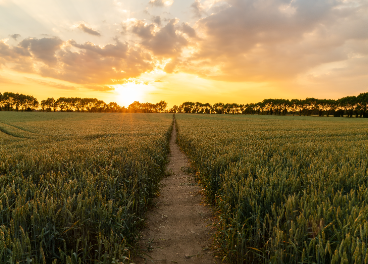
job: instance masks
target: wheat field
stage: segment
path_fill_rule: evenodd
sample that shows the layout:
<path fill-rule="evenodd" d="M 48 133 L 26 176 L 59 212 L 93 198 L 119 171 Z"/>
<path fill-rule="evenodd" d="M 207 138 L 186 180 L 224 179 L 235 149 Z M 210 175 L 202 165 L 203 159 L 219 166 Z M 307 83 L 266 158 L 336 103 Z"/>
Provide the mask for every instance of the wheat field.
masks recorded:
<path fill-rule="evenodd" d="M 152 200 L 158 193 L 158 183 L 164 177 L 169 147 L 168 143 L 172 127 L 172 115 L 158 114 L 99 114 L 77 113 L 32 113 L 0 112 L 0 263 L 129 263 L 138 235 L 138 231 L 142 226 L 144 215 Z"/>
<path fill-rule="evenodd" d="M 176 115 L 179 132 L 178 143 L 190 158 L 197 175 L 210 201 L 215 204 L 218 211 L 216 245 L 223 259 L 231 263 L 368 263 L 368 144 L 368 123 L 364 120 L 341 118 L 287 117 L 265 116 L 223 115 L 219 116 L 207 115 Z"/>

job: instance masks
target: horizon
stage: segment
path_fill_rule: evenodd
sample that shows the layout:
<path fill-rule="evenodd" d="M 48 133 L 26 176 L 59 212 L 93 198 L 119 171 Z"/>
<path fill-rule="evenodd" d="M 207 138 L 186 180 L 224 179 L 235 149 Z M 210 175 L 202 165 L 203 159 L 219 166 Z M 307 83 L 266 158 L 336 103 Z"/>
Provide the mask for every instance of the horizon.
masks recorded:
<path fill-rule="evenodd" d="M 344 99 L 350 97 L 360 98 L 357 96 L 368 94 L 368 92 L 364 93 L 360 93 L 359 95 L 349 95 L 339 98 L 335 99 L 327 98 L 317 98 L 313 97 L 299 98 L 265 98 L 257 102 L 239 103 L 232 102 L 218 101 L 212 103 L 204 101 L 200 102 L 191 100 L 192 101 L 185 101 L 177 105 L 170 106 L 169 103 L 164 100 L 159 100 L 167 104 L 167 108 L 171 108 L 174 106 L 181 106 L 188 103 L 192 103 L 197 104 L 197 103 L 204 104 L 208 104 L 212 106 L 216 104 L 233 105 L 231 104 L 244 105 L 255 104 L 259 104 L 265 101 L 272 100 L 285 100 L 290 102 L 297 100 L 302 101 L 306 101 L 309 99 L 313 99 L 321 101 L 337 101 L 343 98 Z M 53 99 L 56 101 L 59 99 L 84 99 L 101 100 L 100 98 L 84 97 L 62 97 L 56 98 L 58 97 L 47 96 L 47 98 L 43 100 L 45 101 L 48 99 Z M 135 101 L 126 106 L 124 105 L 120 105 L 117 101 L 106 102 L 102 100 L 106 104 L 112 103 L 116 103 L 120 107 L 124 107 L 128 108 L 132 104 L 136 102 L 143 104 L 157 104 L 160 102 Z M 1 96 L 7 93 L 11 93 L 19 95 L 30 96 L 36 99 L 39 104 L 38 109 L 40 107 L 42 100 L 40 100 L 36 97 L 31 94 L 23 94 L 16 92 L 11 92 L 7 91 L 3 92 L 0 91 L 0 103 L 1 101 Z"/>
<path fill-rule="evenodd" d="M 219 102 L 215 103 L 187 101 L 177 105 L 170 106 L 163 100 L 156 103 L 135 101 L 127 106 L 121 105 L 115 102 L 107 103 L 96 98 L 62 97 L 58 98 L 48 97 L 47 100 L 38 101 L 34 96 L 8 92 L 0 93 L 0 111 L 27 111 L 40 110 L 48 112 L 62 111 L 71 112 L 90 112 L 153 113 L 192 113 L 215 114 L 223 114 L 227 113 L 238 114 L 272 114 L 274 112 L 279 115 L 293 114 L 306 115 L 318 114 L 319 116 L 330 115 L 337 117 L 344 116 L 345 113 L 349 117 L 367 117 L 368 93 L 361 93 L 357 96 L 348 96 L 337 99 L 338 100 L 308 97 L 304 99 L 298 99 L 266 98 L 259 102 L 245 103 L 239 103 Z"/>
<path fill-rule="evenodd" d="M 214 104 L 218 102 L 244 104 L 259 102 L 266 98 L 327 98 L 335 100 L 347 96 L 357 95 L 368 91 L 368 32 L 364 30 L 368 24 L 368 2 L 361 0 L 322 1 L 246 0 L 195 0 L 191 1 L 173 0 L 83 1 L 52 1 L 0 0 L 0 23 L 8 26 L 0 28 L 0 92 L 10 92 L 34 95 L 40 102 L 51 96 L 55 98 L 64 97 L 97 98 L 106 102 L 114 102 L 126 107 L 133 102 L 167 102 L 169 108 L 187 101 L 200 102 Z"/>

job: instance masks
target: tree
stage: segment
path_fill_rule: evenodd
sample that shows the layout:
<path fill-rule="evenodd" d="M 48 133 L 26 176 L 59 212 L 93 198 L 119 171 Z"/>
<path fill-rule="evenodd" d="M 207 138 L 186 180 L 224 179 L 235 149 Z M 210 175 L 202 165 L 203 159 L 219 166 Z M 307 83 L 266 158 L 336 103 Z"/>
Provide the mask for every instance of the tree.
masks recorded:
<path fill-rule="evenodd" d="M 167 103 L 164 101 L 160 101 L 160 102 L 156 104 L 156 107 L 158 108 L 156 108 L 158 112 L 163 113 L 167 106 Z"/>
<path fill-rule="evenodd" d="M 223 114 L 224 112 L 224 104 L 220 102 L 221 103 L 215 103 L 212 107 L 214 113 L 217 114 Z"/>

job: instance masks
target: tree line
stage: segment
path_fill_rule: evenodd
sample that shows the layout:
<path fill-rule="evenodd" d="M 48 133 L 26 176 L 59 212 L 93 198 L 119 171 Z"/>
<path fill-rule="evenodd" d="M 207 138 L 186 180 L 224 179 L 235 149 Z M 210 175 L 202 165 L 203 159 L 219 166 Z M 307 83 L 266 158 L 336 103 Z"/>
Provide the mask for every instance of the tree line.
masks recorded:
<path fill-rule="evenodd" d="M 312 115 L 325 116 L 331 116 L 340 117 L 344 116 L 353 117 L 368 117 L 368 93 L 362 93 L 357 96 L 348 96 L 336 100 L 328 99 L 307 98 L 303 100 L 297 99 L 287 100 L 289 99 L 264 99 L 262 102 L 246 104 L 238 104 L 234 103 L 230 104 L 218 103 L 212 105 L 208 103 L 192 102 L 185 102 L 179 106 L 175 106 L 168 112 L 177 113 L 190 113 L 213 114 L 242 114 L 275 115 L 291 115 L 308 116 Z"/>
<path fill-rule="evenodd" d="M 37 99 L 34 97 L 29 95 L 25 95 L 16 93 L 5 92 L 4 94 L 0 93 L 0 110 L 5 110 L 9 111 L 14 110 L 29 111 L 37 108 L 39 104 Z"/>
<path fill-rule="evenodd" d="M 127 112 L 136 113 L 157 113 L 164 112 L 167 107 L 167 103 L 165 101 L 161 101 L 155 104 L 134 102 L 127 107 L 121 107 L 115 102 L 106 103 L 103 101 L 95 98 L 61 97 L 57 99 L 49 98 L 40 102 L 32 96 L 17 93 L 5 92 L 4 94 L 0 93 L 0 111 L 27 111 L 40 110 L 50 112 L 54 112 L 58 111 L 63 112 L 114 112 L 129 113 Z"/>
<path fill-rule="evenodd" d="M 261 102 L 247 104 L 225 103 L 216 103 L 212 105 L 208 103 L 192 102 L 185 102 L 178 106 L 174 105 L 171 109 L 167 109 L 167 104 L 164 100 L 156 104 L 150 103 L 142 103 L 135 101 L 127 107 L 121 107 L 115 102 L 106 103 L 95 98 L 61 97 L 57 99 L 49 98 L 40 102 L 33 96 L 8 92 L 0 93 L 0 110 L 11 111 L 28 111 L 39 110 L 51 112 L 61 111 L 72 112 L 109 112 L 132 113 L 161 113 L 165 112 L 174 113 L 220 114 L 242 114 L 275 115 L 290 115 L 309 116 L 311 115 L 340 117 L 345 115 L 349 117 L 368 117 L 368 93 L 362 93 L 357 96 L 348 96 L 336 100 L 330 99 L 318 99 L 314 98 L 298 99 L 265 99 Z"/>

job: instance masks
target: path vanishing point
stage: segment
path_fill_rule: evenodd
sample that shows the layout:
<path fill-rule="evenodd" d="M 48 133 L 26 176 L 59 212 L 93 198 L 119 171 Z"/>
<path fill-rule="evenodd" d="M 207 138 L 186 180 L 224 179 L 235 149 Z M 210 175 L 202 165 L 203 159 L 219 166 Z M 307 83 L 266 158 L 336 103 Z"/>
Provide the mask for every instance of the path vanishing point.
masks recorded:
<path fill-rule="evenodd" d="M 189 162 L 185 154 L 181 152 L 176 142 L 176 127 L 174 125 L 170 143 L 170 157 L 167 169 L 170 174 L 167 178 L 163 179 L 160 195 L 155 201 L 156 207 L 151 210 L 147 215 L 147 225 L 146 229 L 142 231 L 142 237 L 140 243 L 140 248 L 143 254 L 138 258 L 134 260 L 134 263 L 139 264 L 153 263 L 168 264 L 178 263 L 209 264 L 217 263 L 210 248 L 211 242 L 211 222 L 212 212 L 211 208 L 203 203 L 203 198 L 201 195 L 201 188 L 196 183 L 193 177 L 186 172 L 185 168 L 189 167 Z"/>

